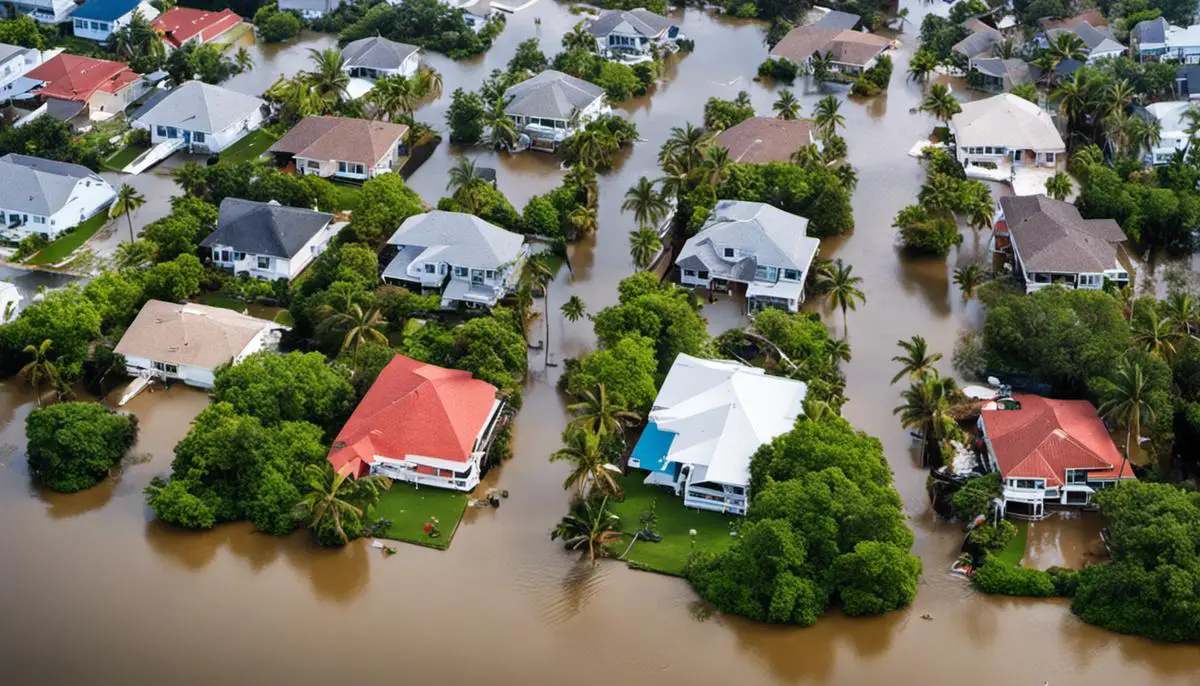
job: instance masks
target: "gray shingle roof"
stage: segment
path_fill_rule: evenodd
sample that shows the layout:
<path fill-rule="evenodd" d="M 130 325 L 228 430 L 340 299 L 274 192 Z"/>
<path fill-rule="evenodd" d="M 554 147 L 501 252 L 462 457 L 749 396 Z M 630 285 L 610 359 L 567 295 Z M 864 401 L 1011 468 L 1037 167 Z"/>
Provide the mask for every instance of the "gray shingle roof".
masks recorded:
<path fill-rule="evenodd" d="M 13 45 L 0 43 L 0 64 L 1 64 L 20 54 L 30 52 L 36 53 L 36 50 Z"/>
<path fill-rule="evenodd" d="M 692 265 L 700 263 L 714 276 L 742 281 L 752 280 L 756 266 L 760 264 L 807 272 L 819 246 L 819 239 L 807 236 L 807 219 L 763 203 L 723 200 L 718 203 L 699 233 L 688 240 L 676 261 L 681 268 L 698 268 Z M 749 253 L 754 257 L 733 259 L 723 257 L 725 247 Z"/>
<path fill-rule="evenodd" d="M 438 261 L 460 266 L 484 269 L 493 269 L 512 262 L 519 257 L 525 238 L 470 214 L 434 210 L 407 218 L 388 240 L 390 245 L 417 246 L 428 248 L 440 248 Z"/>
<path fill-rule="evenodd" d="M 671 27 L 673 23 L 667 18 L 644 9 L 639 8 L 634 10 L 611 10 L 602 12 L 587 28 L 591 35 L 599 37 L 607 36 L 623 23 L 628 24 L 633 31 L 647 38 L 654 38 Z"/>
<path fill-rule="evenodd" d="M 215 245 L 226 245 L 245 253 L 288 258 L 295 256 L 311 238 L 329 224 L 334 215 L 317 211 L 280 205 L 274 202 L 266 203 L 226 197 L 220 205 L 218 227 L 200 243 L 202 247 L 211 247 Z"/>
<path fill-rule="evenodd" d="M 830 10 L 817 21 L 813 24 L 820 27 L 846 30 L 855 28 L 862 19 L 859 15 L 834 10 Z"/>
<path fill-rule="evenodd" d="M 1043 195 L 1002 197 L 999 201 L 1013 242 L 1027 272 L 1096 273 L 1117 268 L 1116 245 L 1127 238 L 1119 226 L 1113 219 L 1084 219 L 1073 204 L 1051 199 Z"/>
<path fill-rule="evenodd" d="M 1130 38 L 1131 42 L 1147 43 L 1165 43 L 1165 35 L 1167 30 L 1168 24 L 1166 20 L 1160 17 L 1156 19 L 1142 21 L 1135 25 L 1130 34 Z"/>
<path fill-rule="evenodd" d="M 969 58 L 975 57 L 985 53 L 990 53 L 992 49 L 1002 38 L 1000 32 L 987 26 L 982 26 L 954 45 L 952 50 Z"/>
<path fill-rule="evenodd" d="M 382 37 L 370 37 L 351 42 L 342 49 L 342 55 L 347 67 L 364 67 L 383 70 L 392 70 L 399 69 L 405 60 L 420 49 L 416 46 L 389 40 Z"/>
<path fill-rule="evenodd" d="M 83 166 L 16 154 L 8 154 L 0 158 L 0 206 L 8 210 L 45 216 L 53 214 L 66 204 L 79 181 L 86 180 L 98 184 L 106 183 L 99 176 Z"/>
<path fill-rule="evenodd" d="M 279 10 L 306 11 L 314 11 L 323 13 L 332 11 L 350 0 L 279 0 L 278 4 Z"/>
<path fill-rule="evenodd" d="M 604 89 L 583 80 L 555 70 L 545 70 L 532 78 L 511 87 L 504 94 L 507 105 L 505 110 L 508 114 L 513 115 L 568 119 L 578 110 L 583 110 L 604 95 Z"/>
<path fill-rule="evenodd" d="M 173 126 L 201 132 L 216 133 L 252 114 L 257 109 L 265 105 L 264 101 L 256 97 L 246 95 L 217 86 L 195 81 L 189 81 L 166 93 L 157 95 L 146 102 L 135 114 L 133 118 L 143 124 Z"/>
<path fill-rule="evenodd" d="M 1111 52 L 1125 49 L 1125 47 L 1114 39 L 1111 29 L 1107 27 L 1094 27 L 1084 20 L 1073 29 L 1052 29 L 1046 32 L 1050 38 L 1063 33 L 1073 33 L 1079 37 L 1087 47 L 1089 52 Z"/>

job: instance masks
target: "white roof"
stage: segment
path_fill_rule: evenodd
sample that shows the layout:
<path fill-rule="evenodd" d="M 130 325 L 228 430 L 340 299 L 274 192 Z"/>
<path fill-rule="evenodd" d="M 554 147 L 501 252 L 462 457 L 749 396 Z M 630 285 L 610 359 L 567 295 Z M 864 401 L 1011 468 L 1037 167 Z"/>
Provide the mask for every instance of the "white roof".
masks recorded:
<path fill-rule="evenodd" d="M 458 266 L 485 269 L 494 269 L 514 261 L 520 256 L 524 242 L 524 236 L 509 231 L 469 214 L 434 210 L 407 218 L 388 240 L 389 245 L 421 247 L 425 249 L 416 261 L 423 262 L 436 260 Z"/>
<path fill-rule="evenodd" d="M 1035 104 L 1015 95 L 1005 93 L 987 99 L 961 104 L 962 111 L 951 119 L 951 126 L 958 147 L 1001 146 L 1012 149 L 1026 149 L 1038 151 L 1065 151 L 1065 145 L 1050 114 Z"/>
<path fill-rule="evenodd" d="M 1166 101 L 1153 103 L 1145 107 L 1146 111 L 1158 120 L 1162 134 L 1167 134 L 1173 132 L 1181 132 L 1187 127 L 1182 118 L 1183 113 L 1189 109 L 1196 106 L 1196 103 L 1189 101 Z"/>
<path fill-rule="evenodd" d="M 168 92 L 153 96 L 134 114 L 134 119 L 144 125 L 156 125 L 173 126 L 193 131 L 216 133 L 247 117 L 266 104 L 263 100 L 218 86 L 196 81 L 189 81 Z"/>
<path fill-rule="evenodd" d="M 751 458 L 760 446 L 791 430 L 796 420 L 802 413 L 802 404 L 807 392 L 807 385 L 800 381 L 766 375 L 764 370 L 732 361 L 708 360 L 680 354 L 675 360 L 654 403 L 650 418 L 660 430 L 676 434 L 664 461 L 693 465 L 695 478 L 731 485 L 747 485 L 750 479 L 749 466 Z"/>
<path fill-rule="evenodd" d="M 717 204 L 700 232 L 687 241 L 676 260 L 676 264 L 685 269 L 705 269 L 718 277 L 744 282 L 753 280 L 756 267 L 760 265 L 800 271 L 802 283 L 819 248 L 820 241 L 807 235 L 808 220 L 763 203 L 742 201 L 722 200 Z M 733 248 L 739 251 L 737 258 L 724 258 L 724 248 Z"/>

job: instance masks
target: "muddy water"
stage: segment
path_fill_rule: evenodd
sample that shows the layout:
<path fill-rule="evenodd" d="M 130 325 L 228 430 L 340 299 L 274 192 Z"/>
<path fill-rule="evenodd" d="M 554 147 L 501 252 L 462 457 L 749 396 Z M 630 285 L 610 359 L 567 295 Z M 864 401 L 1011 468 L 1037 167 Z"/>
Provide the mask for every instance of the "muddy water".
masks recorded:
<path fill-rule="evenodd" d="M 890 92 L 874 100 L 844 104 L 851 158 L 861 176 L 854 204 L 858 230 L 848 239 L 825 242 L 823 254 L 844 258 L 864 277 L 868 303 L 850 315 L 849 419 L 884 441 L 926 568 L 913 608 L 869 621 L 831 615 L 807 630 L 766 626 L 707 614 L 685 582 L 605 564 L 593 570 L 548 540 L 548 530 L 565 507 L 562 466 L 545 463 L 564 423 L 562 399 L 552 389 L 559 368 L 544 369 L 536 354 L 515 436 L 516 458 L 488 478 L 513 494 L 499 510 L 470 511 L 448 553 L 404 546 L 390 559 L 360 543 L 341 551 L 317 551 L 302 534 L 279 541 L 236 525 L 201 534 L 175 532 L 152 522 L 139 491 L 170 464 L 170 448 L 205 401 L 187 388 L 140 396 L 131 405 L 144 431 L 137 451 L 153 453 L 152 462 L 129 466 L 115 483 L 78 496 L 47 496 L 30 485 L 21 448 L 23 419 L 32 408 L 32 396 L 11 381 L 0 387 L 0 614 L 0 655 L 11 683 L 311 683 L 341 681 L 460 684 L 487 679 L 490 683 L 821 684 L 1055 684 L 1192 684 L 1200 664 L 1198 651 L 1118 636 L 1078 623 L 1061 602 L 986 599 L 944 573 L 962 538 L 957 528 L 936 521 L 924 498 L 925 475 L 891 413 L 899 392 L 889 387 L 894 340 L 920 332 L 947 354 L 960 326 L 978 316 L 977 305 L 963 306 L 947 275 L 953 266 L 984 256 L 984 237 L 971 234 L 948 260 L 910 261 L 898 256 L 889 224 L 896 211 L 914 197 L 923 175 L 905 152 L 932 122 L 910 112 L 921 90 L 903 79 L 912 38 L 903 37 Z M 599 236 L 573 247 L 574 275 L 564 272 L 551 291 L 552 308 L 576 293 L 594 310 L 615 301 L 615 281 L 632 272 L 625 237 L 633 222 L 618 211 L 622 194 L 640 175 L 655 176 L 655 154 L 671 126 L 700 121 L 704 98 L 749 90 L 759 112 L 769 113 L 773 91 L 749 80 L 765 51 L 758 25 L 723 21 L 689 9 L 683 29 L 699 43 L 653 96 L 624 106 L 649 142 L 637 146 L 601 183 Z M 459 85 L 470 88 L 508 60 L 520 39 L 537 35 L 549 53 L 576 18 L 545 0 L 514 17 L 490 54 L 474 63 L 456 64 L 432 54 L 427 60 L 444 73 L 447 93 Z M 471 150 L 481 163 L 498 167 L 500 186 L 517 205 L 557 184 L 560 175 L 550 157 L 529 154 L 512 158 Z M 441 196 L 454 150 L 445 144 L 410 180 L 429 203 Z M 589 326 L 552 318 L 554 358 L 581 353 L 592 344 Z M 1040 522 L 1030 538 L 1033 564 L 1050 564 L 1067 528 L 1080 522 Z M 257 85 L 274 81 L 274 71 L 303 68 L 303 51 L 292 47 Z M 741 322 L 730 302 L 709 308 L 715 330 Z M 418 117 L 441 125 L 447 100 L 423 108 Z M 812 87 L 802 96 L 808 112 L 822 92 Z M 926 8 L 936 5 L 912 7 L 914 26 Z M 840 335 L 840 314 L 827 318 Z"/>

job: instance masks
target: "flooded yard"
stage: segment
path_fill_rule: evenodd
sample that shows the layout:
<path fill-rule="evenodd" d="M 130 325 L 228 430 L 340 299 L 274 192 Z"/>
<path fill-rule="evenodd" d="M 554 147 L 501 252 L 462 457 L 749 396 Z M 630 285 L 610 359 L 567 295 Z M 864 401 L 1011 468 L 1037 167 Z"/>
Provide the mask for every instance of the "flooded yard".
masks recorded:
<path fill-rule="evenodd" d="M 925 494 L 926 471 L 892 412 L 900 390 L 890 386 L 896 340 L 921 333 L 948 363 L 956 334 L 980 315 L 978 303 L 964 303 L 949 278 L 954 267 L 987 257 L 986 234 L 971 232 L 946 260 L 911 260 L 898 253 L 891 224 L 896 211 L 913 201 L 925 174 L 905 152 L 934 122 L 913 112 L 923 88 L 904 77 L 916 37 L 903 33 L 889 92 L 867 101 L 851 99 L 843 107 L 850 160 L 859 172 L 854 235 L 822 242 L 821 255 L 845 259 L 863 279 L 868 300 L 843 323 L 819 301 L 809 303 L 854 347 L 847 373 L 847 419 L 883 441 L 925 568 L 913 607 L 875 619 L 850 619 L 834 613 L 808 629 L 784 628 L 710 614 L 684 581 L 603 562 L 595 569 L 548 538 L 550 529 L 565 510 L 564 465 L 547 463 L 566 421 L 564 400 L 554 387 L 562 367 L 546 368 L 534 353 L 522 410 L 515 423 L 514 459 L 488 474 L 482 487 L 498 486 L 512 493 L 499 509 L 468 509 L 448 552 L 403 545 L 390 559 L 361 540 L 344 550 L 319 550 L 304 533 L 278 540 L 239 523 L 203 533 L 178 532 L 153 521 L 141 492 L 151 477 L 169 469 L 172 448 L 207 401 L 203 393 L 179 386 L 140 395 L 126 408 L 138 415 L 142 436 L 133 451 L 153 456 L 92 491 L 72 496 L 48 496 L 31 485 L 23 454 L 23 423 L 35 401 L 18 379 L 0 383 L 0 599 L 0 653 L 8 681 L 21 684 L 114 683 L 126 684 L 363 683 L 633 684 L 690 685 L 701 683 L 931 686 L 968 680 L 975 686 L 1093 686 L 1097 684 L 1193 685 L 1200 666 L 1200 651 L 1112 634 L 1079 622 L 1061 601 L 986 598 L 946 572 L 962 541 L 962 531 L 936 518 Z M 777 88 L 751 80 L 764 55 L 764 26 L 688 9 L 683 14 L 684 32 L 698 43 L 650 96 L 618 105 L 645 138 L 600 180 L 599 233 L 570 247 L 573 272 L 562 271 L 552 290 L 552 307 L 577 294 L 593 312 L 616 301 L 616 282 L 633 272 L 626 238 L 634 219 L 619 210 L 624 193 L 640 176 L 657 177 L 657 151 L 672 127 L 701 122 L 704 99 L 747 90 L 759 114 L 769 114 Z M 579 19 L 563 5 L 544 0 L 514 16 L 487 56 L 461 64 L 431 53 L 425 60 L 443 73 L 446 96 L 418 111 L 417 118 L 443 129 L 450 91 L 475 88 L 492 69 L 504 66 L 521 40 L 536 36 L 547 54 L 557 52 L 560 38 Z M 498 184 L 517 207 L 560 183 L 557 159 L 536 153 L 512 156 L 442 144 L 409 182 L 431 205 L 446 192 L 447 171 L 459 153 L 498 169 Z M 1084 561 L 1096 527 L 1087 519 L 1042 521 L 1030 530 L 1026 561 L 1037 566 Z M 306 68 L 307 48 L 332 45 L 333 37 L 305 35 L 305 42 L 278 48 L 254 48 L 257 68 L 230 81 L 233 89 L 258 94 L 281 74 Z M 135 216 L 138 226 L 165 214 L 174 186 L 165 173 L 178 157 L 133 181 L 151 201 Z M 551 319 L 555 358 L 578 355 L 594 345 L 590 322 Z M 714 332 L 745 323 L 737 303 L 725 300 L 706 309 Z M 825 93 L 844 94 L 845 87 L 796 83 L 806 114 Z M 926 10 L 945 12 L 949 4 L 905 2 L 912 33 Z M 126 225 L 120 222 L 101 246 L 114 247 Z"/>

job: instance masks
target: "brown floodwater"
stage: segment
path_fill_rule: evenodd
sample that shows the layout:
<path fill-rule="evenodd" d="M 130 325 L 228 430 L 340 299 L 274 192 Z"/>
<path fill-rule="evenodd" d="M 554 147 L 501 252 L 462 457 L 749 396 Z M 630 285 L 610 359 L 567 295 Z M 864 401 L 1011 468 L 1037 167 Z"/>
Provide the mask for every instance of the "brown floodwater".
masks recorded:
<path fill-rule="evenodd" d="M 863 278 L 868 303 L 849 315 L 848 419 L 883 440 L 926 569 L 913 607 L 876 619 L 849 619 L 834 612 L 807 630 L 763 625 L 709 613 L 685 582 L 606 562 L 594 569 L 548 539 L 549 530 L 566 507 L 563 466 L 546 463 L 565 421 L 563 400 L 553 388 L 561 367 L 543 368 L 540 354 L 533 354 L 523 409 L 515 425 L 515 458 L 487 478 L 513 494 L 498 510 L 470 510 L 449 552 L 404 546 L 390 559 L 361 541 L 339 551 L 319 550 L 304 533 L 278 540 L 237 524 L 202 533 L 177 532 L 154 522 L 140 492 L 152 476 L 168 471 L 172 448 L 207 399 L 186 387 L 143 394 L 128 406 L 142 420 L 138 455 L 112 482 L 71 497 L 45 494 L 30 484 L 23 452 L 23 420 L 33 406 L 32 394 L 15 380 L 0 384 L 0 522 L 0 652 L 6 684 L 203 684 L 360 682 L 541 684 L 698 683 L 928 686 L 961 682 L 984 685 L 1194 684 L 1200 651 L 1111 634 L 1079 622 L 1060 601 L 985 598 L 945 572 L 962 542 L 959 527 L 936 520 L 924 493 L 926 474 L 893 415 L 900 389 L 889 387 L 895 341 L 919 332 L 948 357 L 958 329 L 979 318 L 978 304 L 964 305 L 948 276 L 953 267 L 986 256 L 986 236 L 972 233 L 947 260 L 909 260 L 898 254 L 890 224 L 896 211 L 913 200 L 924 174 L 905 151 L 932 126 L 930 118 L 912 113 L 922 88 L 903 79 L 914 36 L 902 35 L 890 91 L 876 99 L 844 104 L 851 160 L 860 173 L 854 236 L 824 242 L 823 254 L 846 259 Z M 683 29 L 699 43 L 651 96 L 623 105 L 645 138 L 601 182 L 599 235 L 571 247 L 574 273 L 563 272 L 551 291 L 551 308 L 577 293 L 593 311 L 616 301 L 615 282 L 633 271 L 626 242 L 633 220 L 619 211 L 623 193 L 640 175 L 657 176 L 655 156 L 670 127 L 701 120 L 704 99 L 748 90 L 758 111 L 769 114 L 775 90 L 750 79 L 765 53 L 762 26 L 686 10 Z M 499 170 L 499 185 L 517 206 L 558 184 L 561 174 L 552 158 L 531 153 L 512 157 L 442 145 L 410 181 L 429 203 L 441 196 L 454 154 L 466 153 Z M 447 94 L 458 86 L 474 89 L 491 69 L 505 65 L 519 41 L 535 35 L 550 54 L 577 17 L 545 0 L 516 15 L 485 58 L 461 65 L 432 54 L 426 59 L 444 74 Z M 1047 520 L 1030 532 L 1031 564 L 1082 561 L 1095 523 Z M 304 67 L 304 45 L 260 50 L 259 69 L 233 83 L 260 90 L 279 74 Z M 555 359 L 581 353 L 594 344 L 589 325 L 554 317 L 550 328 Z M 713 331 L 744 323 L 732 302 L 708 308 Z M 447 97 L 420 110 L 418 117 L 442 127 Z M 821 95 L 842 88 L 797 85 L 807 112 Z M 911 5 L 910 33 L 926 10 L 945 12 L 948 4 Z M 834 333 L 842 333 L 840 313 L 828 313 Z"/>

